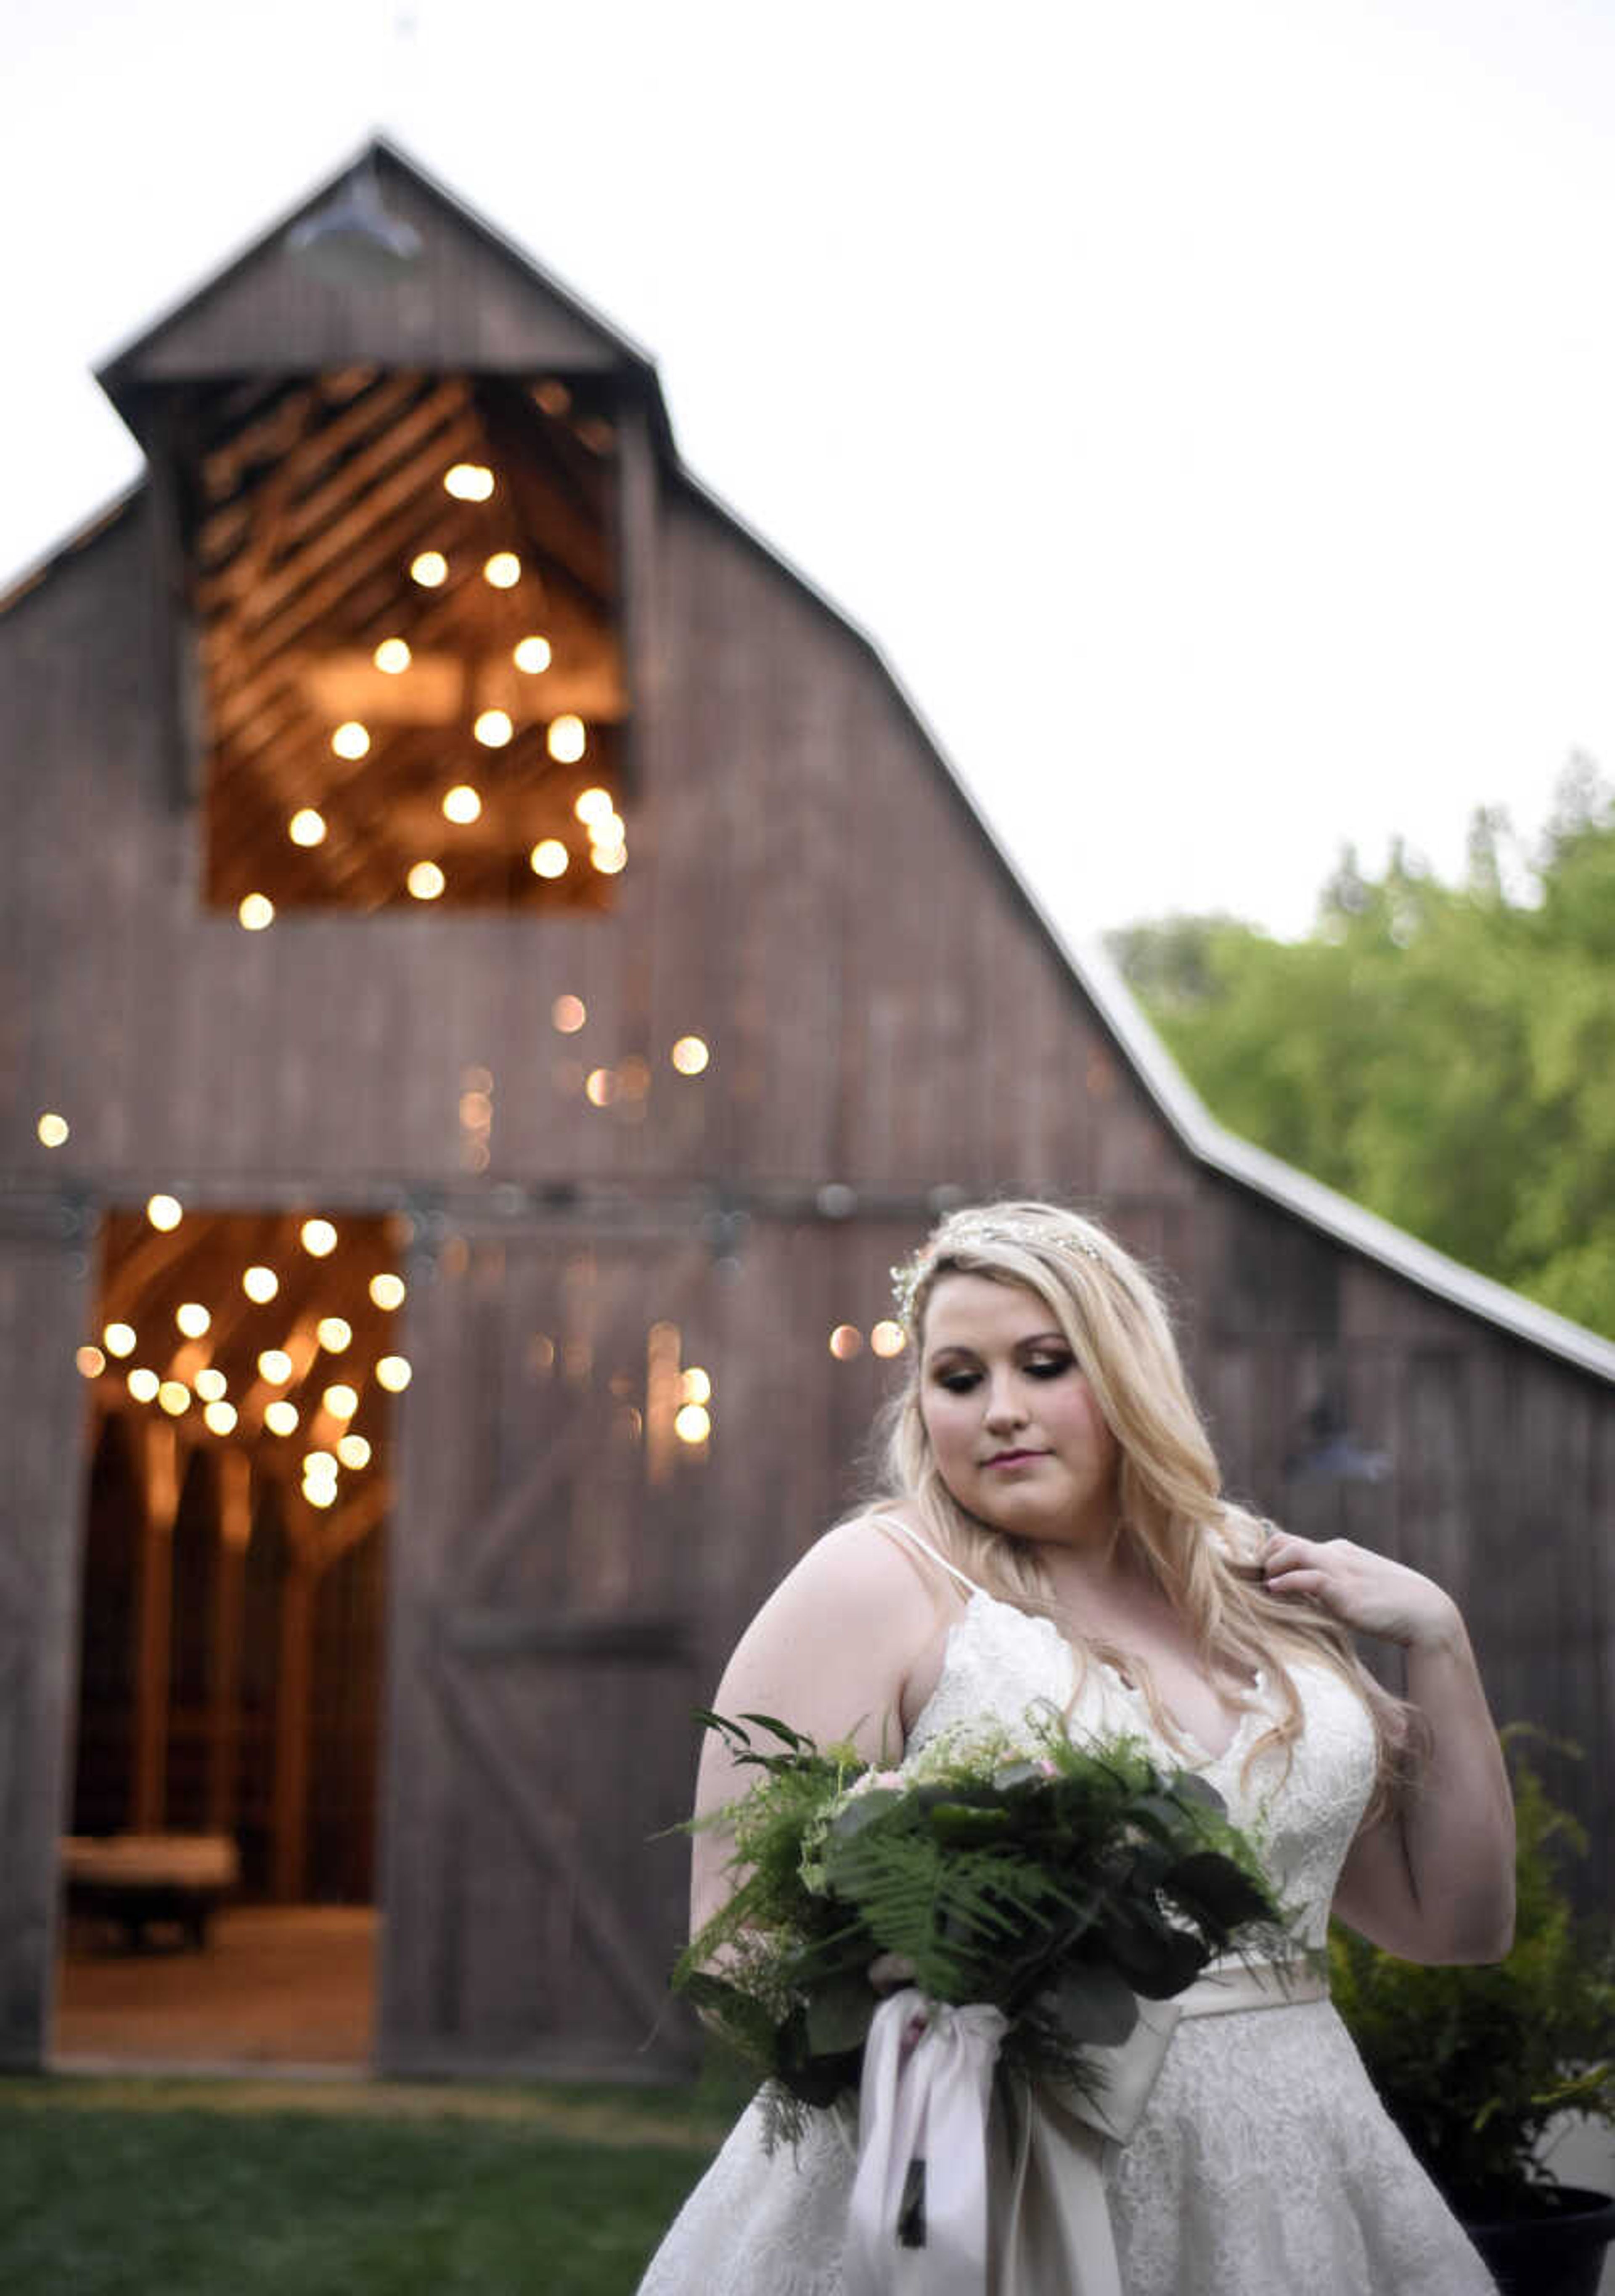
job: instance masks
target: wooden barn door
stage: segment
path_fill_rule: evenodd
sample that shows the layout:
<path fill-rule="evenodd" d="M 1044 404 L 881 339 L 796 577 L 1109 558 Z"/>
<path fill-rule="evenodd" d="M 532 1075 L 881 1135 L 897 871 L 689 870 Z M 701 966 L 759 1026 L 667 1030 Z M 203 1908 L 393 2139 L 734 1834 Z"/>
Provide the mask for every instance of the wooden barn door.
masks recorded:
<path fill-rule="evenodd" d="M 709 1472 L 698 1418 L 679 1424 L 709 1336 L 710 1259 L 690 1241 L 507 1232 L 416 1248 L 408 1309 L 412 1382 L 405 1405 L 395 1516 L 383 1806 L 382 1951 L 378 2057 L 387 2070 L 496 2070 L 631 2075 L 676 2064 L 688 2050 L 686 2028 L 666 2013 L 666 1975 L 685 1932 L 687 1857 L 684 1841 L 651 1838 L 686 1813 L 697 1736 L 690 1711 L 705 1693 L 694 1645 L 699 1529 Z"/>
<path fill-rule="evenodd" d="M 0 2067 L 27 2069 L 40 2063 L 46 2044 L 57 1918 L 58 1838 L 62 1829 L 76 1661 L 81 1491 L 86 1413 L 84 1384 L 73 1360 L 86 1314 L 88 1261 L 79 1217 L 65 1204 L 0 1205 Z"/>

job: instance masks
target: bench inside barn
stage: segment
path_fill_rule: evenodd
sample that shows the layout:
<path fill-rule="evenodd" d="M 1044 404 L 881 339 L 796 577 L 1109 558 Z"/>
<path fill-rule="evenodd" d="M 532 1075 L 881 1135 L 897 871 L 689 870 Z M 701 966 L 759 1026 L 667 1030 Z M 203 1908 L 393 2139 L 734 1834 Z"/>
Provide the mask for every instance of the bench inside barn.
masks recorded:
<path fill-rule="evenodd" d="M 64 1837 L 60 1849 L 68 1915 L 121 1925 L 131 1950 L 143 1948 L 151 1926 L 177 1926 L 184 1943 L 198 1951 L 206 1946 L 208 1919 L 216 1906 L 240 1885 L 240 1860 L 235 1842 L 227 1836 L 152 1833 Z"/>

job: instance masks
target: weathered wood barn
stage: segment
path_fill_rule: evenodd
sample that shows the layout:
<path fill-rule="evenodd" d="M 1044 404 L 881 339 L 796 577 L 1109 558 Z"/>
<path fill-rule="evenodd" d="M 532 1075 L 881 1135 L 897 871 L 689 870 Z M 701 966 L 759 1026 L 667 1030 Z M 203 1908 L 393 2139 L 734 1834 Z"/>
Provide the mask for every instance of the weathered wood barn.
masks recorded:
<path fill-rule="evenodd" d="M 749 1608 L 843 1504 L 891 1365 L 887 1274 L 943 1203 L 1012 1190 L 1085 1202 L 1166 1271 L 1232 1486 L 1303 1529 L 1343 1529 L 1433 1569 L 1467 1603 L 1497 1706 L 1607 1752 L 1615 1687 L 1615 1349 L 1439 1257 L 1216 1129 L 1098 960 L 1078 956 L 1032 904 L 872 643 L 683 468 L 647 357 L 389 145 L 381 143 L 108 365 L 100 380 L 147 455 L 143 481 L 13 590 L 0 622 L 0 2062 L 49 2054 L 62 1834 L 204 1831 L 234 1838 L 250 1896 L 380 1905 L 378 2062 L 388 2069 L 653 2067 L 684 2046 L 660 2012 L 685 1890 L 682 1844 L 650 1839 L 685 1807 L 700 1703 Z M 1608 1855 L 1608 1780 L 1581 1788 Z"/>

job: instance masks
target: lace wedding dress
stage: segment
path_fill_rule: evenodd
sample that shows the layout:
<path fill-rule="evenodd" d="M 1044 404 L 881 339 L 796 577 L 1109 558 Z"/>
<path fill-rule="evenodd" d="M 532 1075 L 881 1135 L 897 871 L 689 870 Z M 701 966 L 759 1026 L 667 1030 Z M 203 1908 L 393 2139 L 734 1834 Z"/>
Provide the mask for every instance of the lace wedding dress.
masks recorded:
<path fill-rule="evenodd" d="M 1490 2276 L 1379 2103 L 1345 2028 L 1327 2000 L 1187 2020 L 1177 2028 L 1143 2119 L 1127 2144 L 1110 2149 L 1106 2181 L 1125 2296 L 1492 2296 Z M 686 2202 L 642 2281 L 640 2296 L 841 2296 L 840 2255 L 856 2155 L 848 2121 L 823 2112 L 801 2145 L 767 2155 L 754 2103 Z M 1322 1945 L 1334 1886 L 1371 1789 L 1373 1729 L 1362 1704 L 1328 1668 L 1291 1667 L 1306 1723 L 1288 1767 L 1269 1749 L 1242 1775 L 1245 1755 L 1265 1718 L 1250 1710 L 1222 1754 L 1198 1753 L 1193 1765 L 1219 1790 L 1236 1824 L 1261 1829 L 1269 1869 L 1308 1945 Z M 939 1683 L 909 1736 L 909 1756 L 939 1734 L 988 1722 L 1015 1727 L 1036 1702 L 1064 1706 L 1072 1693 L 1075 1657 L 1056 1628 L 977 1589 L 950 1636 Z M 1129 1732 L 1150 1742 L 1173 1768 L 1184 1757 L 1157 1739 L 1143 1696 L 1096 1663 L 1089 1666 L 1070 1726 L 1081 1736 Z M 1027 2296 L 1066 2296 L 1063 2288 L 1027 2287 Z"/>

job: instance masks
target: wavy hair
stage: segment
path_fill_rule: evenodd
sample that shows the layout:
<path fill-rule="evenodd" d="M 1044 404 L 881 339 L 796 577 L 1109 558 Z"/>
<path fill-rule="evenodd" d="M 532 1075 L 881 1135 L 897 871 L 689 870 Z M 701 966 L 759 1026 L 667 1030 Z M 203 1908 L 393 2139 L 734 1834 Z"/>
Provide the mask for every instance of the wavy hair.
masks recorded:
<path fill-rule="evenodd" d="M 1036 1541 L 996 1531 L 961 1505 L 942 1480 L 921 1411 L 924 1315 L 934 1286 L 946 1274 L 966 1273 L 1030 1290 L 1055 1316 L 1118 1447 L 1117 1530 L 1184 1622 L 1204 1664 L 1264 1679 L 1275 1693 L 1276 1718 L 1251 1744 L 1245 1768 L 1267 1747 L 1291 1753 L 1305 1717 L 1286 1659 L 1324 1664 L 1363 1700 L 1374 1727 L 1379 1758 L 1372 1810 L 1381 1811 L 1405 1777 L 1416 1738 L 1416 1710 L 1387 1693 L 1358 1659 L 1347 1630 L 1316 1604 L 1268 1593 L 1260 1577 L 1259 1553 L 1271 1525 L 1223 1496 L 1218 1465 L 1185 1379 L 1168 1311 L 1145 1270 L 1094 1220 L 1044 1202 L 1006 1201 L 949 1213 L 897 1276 L 909 1341 L 907 1380 L 883 1417 L 879 1496 L 868 1511 L 906 1504 L 931 1543 L 969 1576 L 1020 1609 L 1056 1620 L 1078 1652 L 1078 1690 L 1093 1659 L 1138 1682 L 1154 1723 L 1169 1742 L 1185 1747 L 1144 1663 L 1095 1636 L 1085 1636 L 1057 1603 Z"/>

